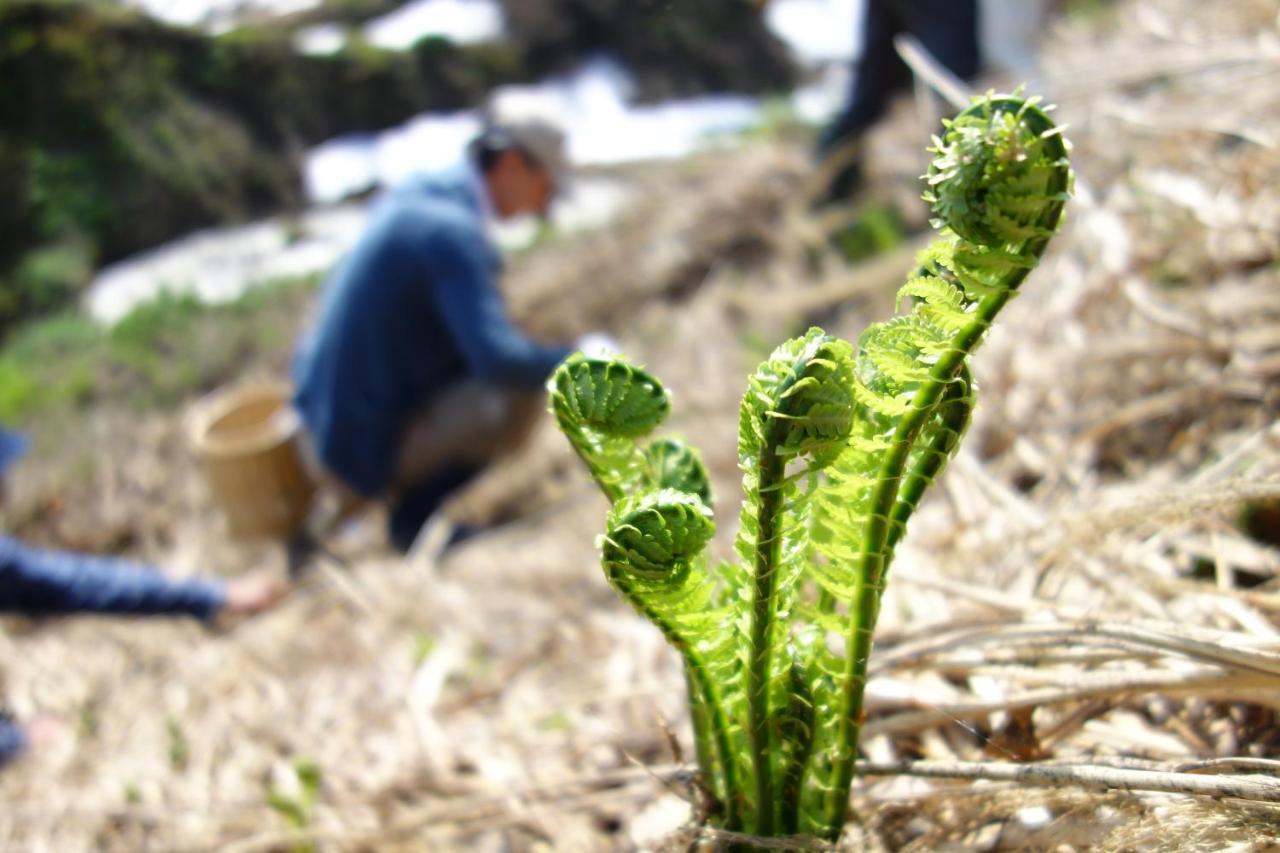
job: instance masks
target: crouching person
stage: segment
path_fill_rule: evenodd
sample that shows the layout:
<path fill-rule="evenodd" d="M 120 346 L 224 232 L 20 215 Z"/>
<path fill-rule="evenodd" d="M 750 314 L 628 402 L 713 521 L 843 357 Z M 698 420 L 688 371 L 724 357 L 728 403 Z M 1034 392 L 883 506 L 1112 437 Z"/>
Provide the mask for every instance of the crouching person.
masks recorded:
<path fill-rule="evenodd" d="M 545 118 L 495 119 L 471 144 L 461 165 L 440 172 L 415 175 L 383 198 L 354 249 L 326 283 L 318 321 L 302 344 L 294 364 L 295 404 L 304 425 L 304 447 L 319 481 L 337 488 L 350 507 L 367 501 L 389 504 L 389 540 L 402 552 L 409 549 L 426 520 L 448 496 L 495 458 L 524 442 L 544 407 L 543 385 L 553 370 L 576 347 L 536 343 L 511 324 L 497 285 L 503 263 L 489 235 L 493 221 L 530 213 L 544 216 L 569 177 L 562 130 Z"/>

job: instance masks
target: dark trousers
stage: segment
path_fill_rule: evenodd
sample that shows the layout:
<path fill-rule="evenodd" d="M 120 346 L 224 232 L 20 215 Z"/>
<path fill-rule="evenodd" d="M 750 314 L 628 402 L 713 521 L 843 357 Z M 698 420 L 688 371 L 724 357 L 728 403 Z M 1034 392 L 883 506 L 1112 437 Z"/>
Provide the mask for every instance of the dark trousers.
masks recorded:
<path fill-rule="evenodd" d="M 893 38 L 900 33 L 909 33 L 919 40 L 937 60 L 962 79 L 972 78 L 979 71 L 977 0 L 867 0 L 860 56 L 856 63 L 850 92 L 844 109 L 824 131 L 819 142 L 819 152 L 824 155 L 859 135 L 883 116 L 891 96 L 911 84 L 911 72 L 894 49 Z"/>

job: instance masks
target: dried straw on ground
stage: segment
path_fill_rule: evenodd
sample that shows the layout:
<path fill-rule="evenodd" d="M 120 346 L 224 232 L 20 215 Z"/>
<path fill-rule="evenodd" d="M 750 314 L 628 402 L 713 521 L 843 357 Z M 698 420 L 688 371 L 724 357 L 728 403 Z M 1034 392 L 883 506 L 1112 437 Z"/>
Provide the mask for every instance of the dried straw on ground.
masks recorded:
<path fill-rule="evenodd" d="M 1268 849 L 1278 834 L 1274 756 L 1280 748 L 1280 551 L 1240 532 L 1242 506 L 1280 502 L 1280 276 L 1276 262 L 1280 229 L 1280 46 L 1273 3 L 1215 4 L 1212 22 L 1191 0 L 1119 4 L 1112 17 L 1059 24 L 1045 47 L 1049 86 L 1069 130 L 1084 188 L 1061 238 L 977 357 L 982 406 L 964 449 L 921 511 L 894 567 L 872 670 L 864 769 L 845 846 L 870 849 Z M 74 739 L 0 777 L 0 848 L 30 850 L 285 850 L 308 840 L 323 850 L 513 849 L 620 850 L 690 843 L 687 736 L 679 664 L 652 629 L 617 602 L 598 573 L 592 543 L 606 507 L 549 429 L 527 451 L 477 484 L 455 511 L 504 523 L 437 560 L 427 547 L 406 562 L 389 558 L 372 521 L 334 544 L 356 567 L 320 570 L 278 611 L 215 634 L 191 625 L 90 619 L 17 626 L 0 636 L 9 699 L 21 714 L 54 713 L 73 721 Z M 823 249 L 823 224 L 796 205 L 807 171 L 803 146 L 783 140 L 645 173 L 643 202 L 621 228 L 554 245 L 520 260 L 511 283 L 514 303 L 533 329 L 565 335 L 604 325 L 675 390 L 675 428 L 703 447 L 719 487 L 721 520 L 736 517 L 735 407 L 745 373 L 769 346 L 812 320 L 848 337 L 887 311 L 910 250 L 850 270 Z M 278 555 L 225 542 L 181 440 L 177 413 L 145 420 L 104 410 L 88 419 L 85 441 L 112 449 L 89 482 L 47 473 L 18 484 L 29 503 L 59 485 L 68 538 L 118 530 L 130 551 L 187 571 L 203 565 L 229 571 Z M 919 125 L 904 111 L 873 140 L 877 191 L 898 193 L 918 171 Z M 319 767 L 320 791 L 300 830 L 270 803 L 300 800 L 299 763 Z"/>

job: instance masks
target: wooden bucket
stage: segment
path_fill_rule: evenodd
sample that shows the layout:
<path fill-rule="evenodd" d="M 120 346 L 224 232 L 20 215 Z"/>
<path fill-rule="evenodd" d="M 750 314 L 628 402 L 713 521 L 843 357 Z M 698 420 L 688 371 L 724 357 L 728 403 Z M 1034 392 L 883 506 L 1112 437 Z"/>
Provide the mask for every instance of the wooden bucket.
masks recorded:
<path fill-rule="evenodd" d="M 301 530 L 309 511 L 315 489 L 298 448 L 300 420 L 290 403 L 292 389 L 284 383 L 263 383 L 217 390 L 197 403 L 188 417 L 189 436 L 215 498 L 226 516 L 232 536 L 244 539 L 274 538 L 286 540 Z"/>

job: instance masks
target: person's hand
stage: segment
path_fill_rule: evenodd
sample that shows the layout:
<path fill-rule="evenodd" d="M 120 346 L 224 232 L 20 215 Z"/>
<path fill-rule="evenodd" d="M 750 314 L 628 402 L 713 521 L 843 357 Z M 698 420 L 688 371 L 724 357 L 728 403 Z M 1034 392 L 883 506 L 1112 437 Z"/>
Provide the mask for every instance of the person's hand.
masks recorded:
<path fill-rule="evenodd" d="M 277 604 L 287 590 L 287 584 L 273 574 L 265 571 L 255 571 L 227 581 L 223 612 L 227 614 L 253 614 L 269 609 Z"/>
<path fill-rule="evenodd" d="M 64 719 L 50 714 L 40 714 L 29 721 L 24 728 L 30 752 L 36 756 L 50 752 L 69 740 L 72 735 L 71 727 Z"/>
<path fill-rule="evenodd" d="M 620 353 L 621 347 L 617 340 L 606 333 L 600 332 L 593 332 L 585 335 L 577 341 L 576 345 L 579 350 L 589 357 L 596 358 L 608 358 Z"/>

